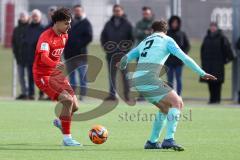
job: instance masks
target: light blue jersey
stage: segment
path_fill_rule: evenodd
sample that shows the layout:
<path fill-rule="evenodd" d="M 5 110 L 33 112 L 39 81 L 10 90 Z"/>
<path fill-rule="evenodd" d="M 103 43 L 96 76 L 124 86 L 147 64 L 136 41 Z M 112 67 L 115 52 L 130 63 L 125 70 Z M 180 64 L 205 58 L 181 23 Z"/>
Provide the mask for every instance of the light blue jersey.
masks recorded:
<path fill-rule="evenodd" d="M 139 58 L 138 64 L 139 63 L 155 63 L 163 65 L 167 59 L 169 55 L 168 47 L 168 43 L 172 40 L 171 38 L 163 34 L 161 34 L 155 33 L 150 36 L 149 36 L 140 43 L 136 48 L 136 50 L 132 50 L 136 52 Z M 133 53 L 130 52 L 128 55 L 129 59 Z"/>
<path fill-rule="evenodd" d="M 201 76 L 204 76 L 206 73 L 187 55 L 183 52 L 174 40 L 170 37 L 163 33 L 154 33 L 145 39 L 135 48 L 130 51 L 126 56 L 121 59 L 120 65 L 120 69 L 126 69 L 127 63 L 135 59 L 139 58 L 136 70 L 133 75 L 132 79 L 133 79 L 134 86 L 148 100 L 153 103 L 158 103 L 170 90 L 159 78 L 160 70 L 169 56 L 171 54 L 177 57 L 182 60 L 185 65 Z"/>
<path fill-rule="evenodd" d="M 153 33 L 153 34 L 149 36 L 145 39 L 135 48 L 130 51 L 127 55 L 127 61 L 125 64 L 133 60 L 134 59 L 139 58 L 138 63 L 154 63 L 162 65 L 164 65 L 165 62 L 170 54 L 171 54 L 177 57 L 182 60 L 184 64 L 201 76 L 203 76 L 206 74 L 189 56 L 184 53 L 173 39 L 163 33 Z"/>

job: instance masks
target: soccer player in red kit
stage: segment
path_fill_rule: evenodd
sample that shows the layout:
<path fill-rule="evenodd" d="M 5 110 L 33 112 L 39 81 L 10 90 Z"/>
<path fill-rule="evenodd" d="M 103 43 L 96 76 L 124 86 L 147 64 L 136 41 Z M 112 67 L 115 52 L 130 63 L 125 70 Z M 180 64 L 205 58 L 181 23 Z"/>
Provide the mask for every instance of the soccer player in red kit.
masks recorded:
<path fill-rule="evenodd" d="M 54 120 L 54 125 L 62 131 L 63 135 L 63 145 L 68 146 L 78 146 L 81 144 L 71 137 L 70 127 L 71 129 L 71 120 L 73 112 L 77 111 L 78 107 L 78 101 L 74 92 L 69 83 L 67 79 L 63 73 L 64 65 L 61 61 L 61 56 L 68 38 L 68 34 L 67 33 L 70 28 L 71 18 L 72 20 L 71 14 L 69 9 L 64 8 L 60 8 L 53 13 L 52 20 L 54 25 L 41 34 L 36 47 L 33 69 L 34 80 L 39 89 L 45 93 L 53 100 L 59 101 L 63 106 L 62 110 L 60 114 L 59 118 Z"/>

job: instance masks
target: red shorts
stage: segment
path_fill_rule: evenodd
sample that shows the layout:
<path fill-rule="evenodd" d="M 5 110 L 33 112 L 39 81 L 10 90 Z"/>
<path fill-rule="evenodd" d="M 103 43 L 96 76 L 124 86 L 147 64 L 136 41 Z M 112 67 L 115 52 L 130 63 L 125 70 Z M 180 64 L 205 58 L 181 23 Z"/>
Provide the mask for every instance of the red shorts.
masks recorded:
<path fill-rule="evenodd" d="M 53 100 L 58 100 L 58 96 L 65 90 L 66 91 L 72 96 L 75 94 L 67 78 L 62 76 L 62 75 L 51 76 L 39 75 L 34 75 L 34 79 L 35 83 L 39 89 L 45 93 Z"/>

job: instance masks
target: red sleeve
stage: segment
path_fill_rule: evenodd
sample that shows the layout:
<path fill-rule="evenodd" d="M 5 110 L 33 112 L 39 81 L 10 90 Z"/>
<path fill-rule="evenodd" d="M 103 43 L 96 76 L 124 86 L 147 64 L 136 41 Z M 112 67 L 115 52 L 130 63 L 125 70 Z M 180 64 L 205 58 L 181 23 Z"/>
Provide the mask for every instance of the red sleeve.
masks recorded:
<path fill-rule="evenodd" d="M 41 60 L 41 62 L 49 66 L 50 67 L 57 67 L 55 66 L 59 63 L 57 62 L 56 62 L 49 58 L 49 50 L 50 52 L 49 44 L 46 42 L 41 42 L 39 47 L 38 54 L 40 54 Z"/>
<path fill-rule="evenodd" d="M 50 59 L 49 57 L 49 53 L 47 52 L 42 52 L 41 55 L 41 61 L 45 64 L 51 67 L 57 67 L 55 66 L 59 63 L 57 62 L 56 62 Z"/>

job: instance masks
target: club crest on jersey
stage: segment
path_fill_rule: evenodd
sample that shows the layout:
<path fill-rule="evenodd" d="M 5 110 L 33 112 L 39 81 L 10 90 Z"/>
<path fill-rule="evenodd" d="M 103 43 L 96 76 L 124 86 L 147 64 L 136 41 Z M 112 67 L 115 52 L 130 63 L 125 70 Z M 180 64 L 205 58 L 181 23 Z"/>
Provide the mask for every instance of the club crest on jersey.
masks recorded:
<path fill-rule="evenodd" d="M 49 47 L 48 43 L 41 43 L 41 45 L 40 50 L 45 51 L 49 51 Z"/>
<path fill-rule="evenodd" d="M 55 57 L 60 57 L 61 56 L 64 49 L 65 48 L 60 48 L 62 49 L 58 49 L 52 50 L 54 51 L 50 54 Z"/>

